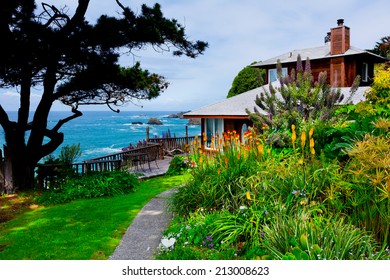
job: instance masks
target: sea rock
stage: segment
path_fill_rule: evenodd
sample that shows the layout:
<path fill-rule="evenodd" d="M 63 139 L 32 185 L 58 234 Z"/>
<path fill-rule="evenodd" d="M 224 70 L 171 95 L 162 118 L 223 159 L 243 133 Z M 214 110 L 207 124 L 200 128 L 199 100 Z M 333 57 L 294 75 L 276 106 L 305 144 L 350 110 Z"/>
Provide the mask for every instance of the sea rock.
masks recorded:
<path fill-rule="evenodd" d="M 191 118 L 190 120 L 189 118 L 188 125 L 201 125 L 201 119 L 199 118 Z"/>
<path fill-rule="evenodd" d="M 133 125 L 142 125 L 144 123 L 140 122 L 132 122 Z"/>
<path fill-rule="evenodd" d="M 190 112 L 188 111 L 186 112 L 182 112 L 168 115 L 167 119 L 168 118 L 178 118 L 182 119 L 184 114 Z"/>
<path fill-rule="evenodd" d="M 163 123 L 159 120 L 156 118 L 150 118 L 147 124 L 152 125 L 163 125 Z"/>

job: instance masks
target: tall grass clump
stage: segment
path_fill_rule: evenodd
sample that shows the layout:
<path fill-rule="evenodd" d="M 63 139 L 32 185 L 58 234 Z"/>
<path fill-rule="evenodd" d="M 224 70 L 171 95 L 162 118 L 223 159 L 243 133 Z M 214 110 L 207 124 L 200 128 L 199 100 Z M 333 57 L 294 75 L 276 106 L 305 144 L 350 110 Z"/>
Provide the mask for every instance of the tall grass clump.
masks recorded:
<path fill-rule="evenodd" d="M 256 170 L 261 161 L 266 157 L 267 152 L 261 142 L 258 141 L 252 136 L 256 133 L 251 131 L 246 134 L 242 142 L 238 134 L 234 132 L 225 133 L 222 137 L 214 137 L 211 142 L 217 144 L 213 147 L 215 150 L 207 152 L 196 147 L 200 144 L 196 142 L 192 144 L 192 149 L 193 153 L 189 165 L 193 167 L 192 172 L 193 178 L 186 185 L 179 189 L 178 193 L 174 197 L 173 204 L 175 207 L 175 211 L 184 216 L 199 209 L 207 211 L 212 211 L 224 209 L 229 210 L 236 210 L 245 201 L 246 187 L 242 184 L 242 180 L 252 175 Z"/>
<path fill-rule="evenodd" d="M 350 224 L 342 217 L 338 216 L 327 218 L 320 216 L 313 216 L 309 213 L 303 210 L 293 215 L 278 215 L 274 217 L 272 223 L 268 224 L 263 228 L 264 234 L 264 247 L 267 249 L 268 257 L 272 259 L 283 260 L 295 259 L 302 260 L 366 260 L 389 259 L 390 255 L 388 251 L 382 250 L 379 244 L 372 235 L 361 229 Z"/>

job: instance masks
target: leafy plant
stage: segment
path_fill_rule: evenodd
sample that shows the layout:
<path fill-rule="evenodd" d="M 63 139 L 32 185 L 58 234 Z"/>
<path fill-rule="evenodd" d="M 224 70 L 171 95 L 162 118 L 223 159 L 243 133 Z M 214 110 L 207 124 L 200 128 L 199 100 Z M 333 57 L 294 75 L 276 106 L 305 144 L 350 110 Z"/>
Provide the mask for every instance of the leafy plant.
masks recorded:
<path fill-rule="evenodd" d="M 266 223 L 271 219 L 268 211 L 259 209 L 242 207 L 238 212 L 233 214 L 227 211 L 222 211 L 219 217 L 213 222 L 212 231 L 217 242 L 223 243 L 227 246 L 232 246 L 236 248 L 240 251 L 240 254 L 245 254 L 246 252 L 262 246 L 262 240 L 264 236 L 263 228 Z"/>
<path fill-rule="evenodd" d="M 114 196 L 133 192 L 139 184 L 138 179 L 133 174 L 122 171 L 113 171 L 107 172 L 101 172 L 89 173 L 82 176 L 78 176 L 70 178 L 55 188 L 51 188 L 44 191 L 40 197 L 38 197 L 38 202 L 44 204 L 56 204 L 68 202 L 76 199 L 87 198 L 93 198 L 107 196 Z"/>
<path fill-rule="evenodd" d="M 189 165 L 187 159 L 181 156 L 175 156 L 171 161 L 168 169 L 166 173 L 168 175 L 179 175 L 189 169 Z"/>
<path fill-rule="evenodd" d="M 390 164 L 390 135 L 384 136 L 375 136 L 367 134 L 362 141 L 357 141 L 347 152 L 351 159 L 346 168 L 347 173 L 346 177 L 353 182 L 353 191 L 348 201 L 351 205 L 351 212 L 350 210 L 351 219 L 355 225 L 371 231 L 376 235 L 378 239 L 384 242 L 384 244 L 388 244 L 390 237 Z M 380 122 L 375 122 L 376 127 L 380 124 L 388 126 L 390 122 L 383 120 Z"/>
<path fill-rule="evenodd" d="M 352 260 L 375 259 L 390 259 L 390 253 L 384 250 L 370 234 L 347 223 L 344 218 L 338 216 L 333 218 L 328 219 L 324 217 L 311 217 L 309 214 L 302 211 L 294 215 L 287 216 L 283 215 L 277 215 L 271 224 L 264 226 L 264 245 L 272 259 L 329 260 Z"/>

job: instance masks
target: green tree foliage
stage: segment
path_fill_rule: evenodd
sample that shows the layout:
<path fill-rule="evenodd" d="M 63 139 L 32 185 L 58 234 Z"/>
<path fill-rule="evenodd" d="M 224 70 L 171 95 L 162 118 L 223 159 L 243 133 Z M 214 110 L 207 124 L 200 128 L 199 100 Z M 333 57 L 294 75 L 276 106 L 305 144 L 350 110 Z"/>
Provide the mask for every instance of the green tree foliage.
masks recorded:
<path fill-rule="evenodd" d="M 264 83 L 264 76 L 265 74 L 263 69 L 260 69 L 249 66 L 243 68 L 234 79 L 231 87 L 228 93 L 227 98 L 229 98 L 242 93 L 253 89 L 262 86 Z"/>
<path fill-rule="evenodd" d="M 28 188 L 33 185 L 34 167 L 38 161 L 58 148 L 63 141 L 64 137 L 60 130 L 65 123 L 82 115 L 78 109 L 79 105 L 104 104 L 110 107 L 127 103 L 134 99 L 148 99 L 155 98 L 167 88 L 168 84 L 164 77 L 141 68 L 140 63 L 136 63 L 131 67 L 124 67 L 119 64 L 121 54 L 143 49 L 148 45 L 159 51 L 171 51 L 173 55 L 194 58 L 203 53 L 207 47 L 207 43 L 202 41 L 189 41 L 184 28 L 174 19 L 168 19 L 163 16 L 159 3 L 151 7 L 143 5 L 137 14 L 118 0 L 114 1 L 123 12 L 117 17 L 102 15 L 94 25 L 84 20 L 90 0 L 79 0 L 78 5 L 73 15 L 68 15 L 68 8 L 42 3 L 42 7 L 37 8 L 37 0 L 4 0 L 0 12 L 0 30 L 2 45 L 0 56 L 0 88 L 12 88 L 20 94 L 20 103 L 17 121 L 10 120 L 4 107 L 0 105 L 0 124 L 4 130 L 13 173 L 13 187 L 5 192 L 11 192 L 18 188 Z M 47 124 L 47 119 L 53 103 L 58 100 L 71 107 L 72 114 L 60 121 L 51 129 Z M 29 119 L 32 88 L 42 89 L 42 94 L 31 123 Z"/>
<path fill-rule="evenodd" d="M 374 49 L 370 50 L 370 51 L 383 57 L 387 57 L 390 58 L 390 36 L 384 36 L 386 37 L 382 37 L 379 42 L 376 42 Z"/>

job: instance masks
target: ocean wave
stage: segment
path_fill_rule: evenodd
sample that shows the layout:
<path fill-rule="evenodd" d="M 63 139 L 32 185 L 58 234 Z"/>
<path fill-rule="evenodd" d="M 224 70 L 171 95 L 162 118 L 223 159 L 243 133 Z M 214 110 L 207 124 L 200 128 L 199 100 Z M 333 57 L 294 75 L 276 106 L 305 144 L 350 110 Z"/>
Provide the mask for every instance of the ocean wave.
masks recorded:
<path fill-rule="evenodd" d="M 84 156 L 90 156 L 94 155 L 96 157 L 101 156 L 99 155 L 103 156 L 116 153 L 121 152 L 121 148 L 116 148 L 112 147 L 115 145 L 111 145 L 113 146 L 107 147 L 96 148 L 84 150 L 82 152 Z"/>

